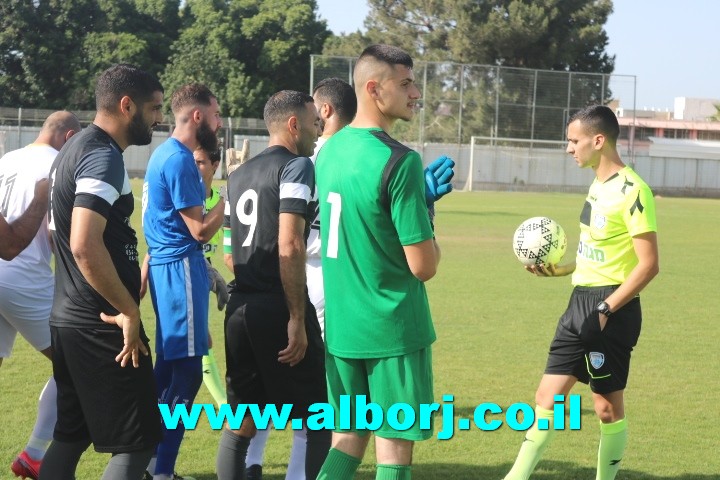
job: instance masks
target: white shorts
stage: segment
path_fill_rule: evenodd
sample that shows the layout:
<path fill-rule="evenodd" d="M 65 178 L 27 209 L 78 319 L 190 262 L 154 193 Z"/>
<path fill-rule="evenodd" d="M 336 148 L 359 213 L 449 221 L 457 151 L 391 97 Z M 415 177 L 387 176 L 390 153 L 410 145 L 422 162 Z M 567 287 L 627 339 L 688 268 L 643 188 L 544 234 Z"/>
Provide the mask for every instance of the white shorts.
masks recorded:
<path fill-rule="evenodd" d="M 17 290 L 1 285 L 2 294 L 0 294 L 0 358 L 6 358 L 10 356 L 16 335 L 18 331 L 38 352 L 49 348 L 51 344 L 49 321 L 53 300 L 53 288 L 34 289 L 30 287 L 25 287 L 21 290 Z"/>
<path fill-rule="evenodd" d="M 321 331 L 324 339 L 324 316 L 325 304 L 324 289 L 322 273 L 322 267 L 318 264 L 316 265 L 310 262 L 306 266 L 306 273 L 307 285 L 309 297 L 316 310 L 318 321 L 320 325 Z"/>

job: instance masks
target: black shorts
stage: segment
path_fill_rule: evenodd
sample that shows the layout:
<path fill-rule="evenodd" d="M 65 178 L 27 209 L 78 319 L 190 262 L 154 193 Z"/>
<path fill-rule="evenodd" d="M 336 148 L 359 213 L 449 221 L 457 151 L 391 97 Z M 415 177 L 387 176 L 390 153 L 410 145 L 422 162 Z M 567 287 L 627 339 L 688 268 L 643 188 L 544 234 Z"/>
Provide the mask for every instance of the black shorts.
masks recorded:
<path fill-rule="evenodd" d="M 139 368 L 135 368 L 130 364 L 122 368 L 115 358 L 123 348 L 124 342 L 121 329 L 51 327 L 51 336 L 53 351 L 53 372 L 57 385 L 57 402 L 58 412 L 54 435 L 55 440 L 66 442 L 92 441 L 96 451 L 106 453 L 124 453 L 143 450 L 156 446 L 162 437 L 161 422 L 151 356 L 141 356 Z M 141 328 L 141 337 L 149 351 L 147 336 Z"/>
<path fill-rule="evenodd" d="M 293 404 L 292 418 L 304 418 L 308 416 L 307 407 L 314 403 L 327 401 L 327 387 L 325 373 L 325 357 L 324 346 L 315 310 L 310 301 L 306 299 L 305 324 L 308 344 L 304 359 L 293 367 L 278 361 L 278 353 L 288 346 L 287 326 L 289 317 L 285 296 L 276 294 L 254 294 L 232 293 L 226 309 L 225 326 L 225 343 L 227 370 L 227 401 L 234 409 L 239 404 L 257 404 L 262 408 L 268 404 L 275 404 L 279 411 L 282 404 Z"/>
<path fill-rule="evenodd" d="M 639 297 L 634 298 L 624 306 L 610 316 L 604 329 L 600 331 L 599 314 L 595 309 L 598 303 L 605 300 L 618 286 L 606 287 L 576 287 L 573 291 L 566 311 L 559 320 L 554 339 L 551 344 L 545 374 L 574 375 L 581 383 L 589 383 L 593 392 L 601 394 L 622 390 L 626 387 L 629 371 L 631 353 L 639 338 L 641 327 L 642 317 Z"/>

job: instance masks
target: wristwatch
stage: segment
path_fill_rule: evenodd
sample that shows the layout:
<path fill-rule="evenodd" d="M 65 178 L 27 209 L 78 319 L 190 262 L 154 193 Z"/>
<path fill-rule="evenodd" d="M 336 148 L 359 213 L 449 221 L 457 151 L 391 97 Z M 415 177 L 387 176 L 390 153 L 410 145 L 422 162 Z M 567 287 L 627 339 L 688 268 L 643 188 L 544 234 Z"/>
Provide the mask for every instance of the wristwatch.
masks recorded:
<path fill-rule="evenodd" d="M 606 301 L 601 301 L 601 302 L 597 304 L 596 309 L 597 312 L 602 314 L 606 316 L 607 317 L 611 316 L 612 312 L 609 306 Z"/>

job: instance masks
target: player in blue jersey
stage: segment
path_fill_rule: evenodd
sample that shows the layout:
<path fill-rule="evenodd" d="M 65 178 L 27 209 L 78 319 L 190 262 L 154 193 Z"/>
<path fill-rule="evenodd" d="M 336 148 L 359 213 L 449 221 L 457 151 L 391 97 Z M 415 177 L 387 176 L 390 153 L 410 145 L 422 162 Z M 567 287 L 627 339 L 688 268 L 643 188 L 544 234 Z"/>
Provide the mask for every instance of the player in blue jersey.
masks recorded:
<path fill-rule="evenodd" d="M 222 125 L 217 99 L 206 86 L 199 84 L 188 84 L 173 92 L 171 106 L 177 124 L 172 136 L 155 150 L 149 161 L 143 187 L 143 226 L 148 248 L 148 283 L 156 318 L 156 362 L 155 373 L 160 403 L 174 405 L 181 403 L 191 406 L 202 381 L 202 357 L 208 353 L 208 277 L 203 245 L 211 239 L 222 225 L 225 201 L 222 197 L 212 209 L 205 212 L 205 188 L 193 156 L 193 151 L 200 148 L 210 151 L 218 149 L 217 132 Z M 148 470 L 155 480 L 177 479 L 173 472 L 184 430 L 180 425 L 178 429 L 164 430 L 164 437 Z"/>

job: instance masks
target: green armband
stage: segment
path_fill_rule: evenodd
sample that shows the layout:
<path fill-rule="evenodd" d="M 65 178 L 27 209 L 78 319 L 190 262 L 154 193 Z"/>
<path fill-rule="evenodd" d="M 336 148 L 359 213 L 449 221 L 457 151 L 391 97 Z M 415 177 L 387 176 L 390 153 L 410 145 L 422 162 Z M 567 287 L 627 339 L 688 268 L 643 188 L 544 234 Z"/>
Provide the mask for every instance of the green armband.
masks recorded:
<path fill-rule="evenodd" d="M 232 254 L 231 232 L 230 228 L 223 227 L 223 250 L 224 254 Z"/>

